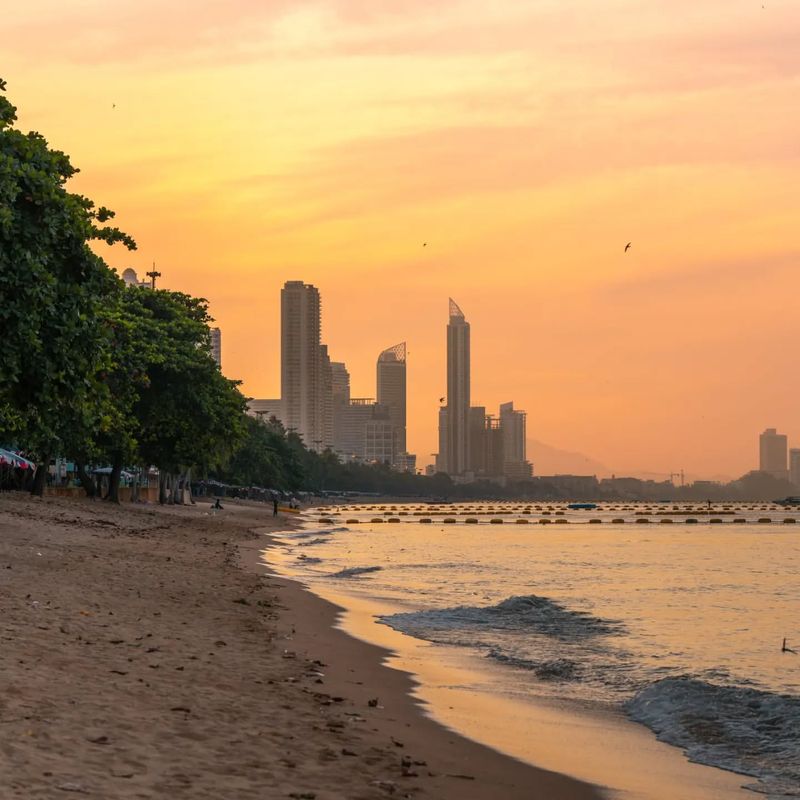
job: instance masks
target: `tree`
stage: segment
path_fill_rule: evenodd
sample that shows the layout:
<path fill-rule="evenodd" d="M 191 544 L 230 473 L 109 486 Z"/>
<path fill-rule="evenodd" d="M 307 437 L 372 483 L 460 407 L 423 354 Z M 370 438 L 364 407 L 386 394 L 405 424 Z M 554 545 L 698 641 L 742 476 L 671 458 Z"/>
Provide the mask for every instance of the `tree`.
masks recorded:
<path fill-rule="evenodd" d="M 246 400 L 238 389 L 238 382 L 225 379 L 210 354 L 209 318 L 206 301 L 180 293 L 161 290 L 141 290 L 138 299 L 152 317 L 152 347 L 158 355 L 147 367 L 147 386 L 140 391 L 132 409 L 138 423 L 138 451 L 143 463 L 156 465 L 166 475 L 178 476 L 177 486 L 185 485 L 193 467 L 203 472 L 221 465 L 232 455 L 245 433 L 244 415 Z M 166 483 L 162 481 L 161 502 L 166 500 Z"/>
<path fill-rule="evenodd" d="M 107 331 L 99 312 L 118 289 L 118 280 L 105 262 L 90 249 L 90 241 L 99 240 L 135 249 L 135 242 L 117 228 L 104 226 L 115 215 L 106 208 L 97 208 L 88 198 L 66 191 L 67 182 L 77 171 L 64 153 L 52 149 L 38 132 L 23 133 L 14 128 L 16 109 L 0 94 L 0 328 L 3 332 L 3 346 L 0 361 L 0 438 L 24 441 L 39 461 L 34 491 L 41 495 L 50 455 L 65 446 L 75 430 L 87 430 L 103 390 L 97 380 L 109 364 L 110 351 L 105 347 Z M 0 93 L 7 84 L 0 79 Z"/>

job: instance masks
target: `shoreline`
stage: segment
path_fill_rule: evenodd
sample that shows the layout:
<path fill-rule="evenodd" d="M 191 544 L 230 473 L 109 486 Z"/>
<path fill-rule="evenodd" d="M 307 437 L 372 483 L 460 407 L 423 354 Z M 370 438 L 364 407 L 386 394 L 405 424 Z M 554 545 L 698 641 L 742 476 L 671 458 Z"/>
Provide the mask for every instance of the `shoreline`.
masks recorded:
<path fill-rule="evenodd" d="M 291 557 L 284 561 L 279 555 L 277 567 L 285 580 L 330 606 L 329 624 L 358 644 L 374 651 L 390 671 L 399 673 L 407 678 L 401 690 L 407 693 L 418 712 L 439 726 L 536 770 L 569 777 L 594 790 L 595 796 L 663 800 L 679 797 L 695 800 L 710 800 L 754 797 L 742 784 L 754 782 L 749 776 L 689 760 L 682 750 L 658 739 L 653 731 L 626 716 L 621 709 L 589 708 L 580 702 L 528 696 L 508 698 L 490 690 L 494 679 L 501 683 L 509 678 L 498 673 L 508 667 L 487 664 L 485 660 L 460 648 L 418 640 L 374 621 L 376 614 L 390 614 L 399 611 L 386 600 L 311 581 L 311 588 L 306 587 L 302 577 L 292 578 Z"/>
<path fill-rule="evenodd" d="M 0 655 L 6 690 L 0 698 L 0 779 L 8 799 L 51 800 L 72 795 L 105 800 L 216 799 L 376 800 L 393 797 L 488 800 L 496 797 L 595 800 L 601 795 L 591 786 L 529 766 L 455 734 L 426 717 L 409 695 L 410 677 L 381 665 L 386 654 L 333 628 L 335 608 L 260 567 L 244 569 L 241 559 L 264 550 L 263 531 L 291 528 L 293 520 L 274 519 L 265 507 L 229 501 L 222 513 L 212 514 L 208 505 L 153 507 L 3 493 L 0 497 L 0 596 L 3 606 Z"/>
<path fill-rule="evenodd" d="M 386 664 L 395 655 L 393 651 L 355 637 L 338 625 L 346 609 L 317 595 L 298 581 L 276 574 L 263 557 L 264 552 L 278 546 L 268 534 L 264 534 L 264 546 L 240 546 L 242 568 L 264 571 L 283 584 L 282 598 L 287 601 L 285 618 L 290 627 L 292 644 L 309 659 L 320 661 L 323 653 L 332 654 L 320 669 L 324 674 L 324 691 L 340 697 L 366 717 L 372 733 L 393 743 L 400 759 L 409 761 L 409 777 L 424 777 L 424 791 L 438 798 L 462 798 L 466 800 L 520 800 L 541 797 L 550 800 L 602 800 L 608 796 L 602 789 L 567 775 L 534 766 L 467 737 L 447 727 L 428 714 L 424 703 L 413 692 L 418 683 L 410 672 Z M 378 699 L 378 707 L 370 708 L 369 701 Z"/>

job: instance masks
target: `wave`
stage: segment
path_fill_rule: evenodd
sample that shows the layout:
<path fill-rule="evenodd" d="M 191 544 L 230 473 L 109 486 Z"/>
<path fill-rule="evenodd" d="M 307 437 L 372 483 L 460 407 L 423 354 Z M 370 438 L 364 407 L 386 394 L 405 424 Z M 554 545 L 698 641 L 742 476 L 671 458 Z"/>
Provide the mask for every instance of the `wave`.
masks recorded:
<path fill-rule="evenodd" d="M 549 681 L 575 681 L 580 679 L 581 668 L 578 663 L 570 659 L 558 658 L 539 661 L 535 661 L 506 654 L 496 649 L 490 649 L 486 657 L 513 667 L 530 671 L 540 680 Z"/>
<path fill-rule="evenodd" d="M 620 633 L 623 629 L 621 623 L 597 618 L 586 612 L 569 609 L 554 600 L 534 595 L 510 597 L 496 605 L 485 607 L 461 606 L 450 608 L 398 613 L 380 617 L 379 621 L 407 634 L 425 639 L 431 639 L 432 634 L 445 631 L 483 631 L 534 632 L 564 641 L 578 641 L 594 637 Z"/>
<path fill-rule="evenodd" d="M 760 784 L 746 787 L 773 797 L 800 797 L 800 698 L 749 688 L 715 685 L 692 677 L 685 676 L 663 679 L 647 686 L 627 703 L 627 711 L 633 719 L 650 727 L 659 739 L 683 749 L 690 760 L 759 778 Z"/>
<path fill-rule="evenodd" d="M 369 566 L 367 567 L 350 567 L 331 574 L 327 577 L 336 578 L 347 578 L 354 577 L 382 570 L 382 566 Z"/>
<path fill-rule="evenodd" d="M 328 539 L 322 537 L 318 537 L 307 541 L 298 543 L 297 547 L 307 547 L 316 545 L 320 544 L 324 544 L 328 542 Z"/>

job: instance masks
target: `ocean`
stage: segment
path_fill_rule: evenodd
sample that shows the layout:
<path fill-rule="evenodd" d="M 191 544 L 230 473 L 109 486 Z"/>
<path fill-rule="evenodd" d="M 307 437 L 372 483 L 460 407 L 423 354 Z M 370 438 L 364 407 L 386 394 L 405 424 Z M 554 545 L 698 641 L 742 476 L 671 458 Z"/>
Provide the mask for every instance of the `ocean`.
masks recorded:
<path fill-rule="evenodd" d="M 507 697 L 553 700 L 620 714 L 651 729 L 662 741 L 679 748 L 689 760 L 742 774 L 747 788 L 770 797 L 800 797 L 800 530 L 797 512 L 766 504 L 716 506 L 607 504 L 597 509 L 575 511 L 562 504 L 470 503 L 439 505 L 354 505 L 313 510 L 304 514 L 303 528 L 282 536 L 281 570 L 322 594 L 368 602 L 376 611 L 374 623 L 436 646 L 431 652 L 462 652 L 484 660 L 493 669 L 481 690 Z M 798 653 L 782 652 L 783 640 Z"/>

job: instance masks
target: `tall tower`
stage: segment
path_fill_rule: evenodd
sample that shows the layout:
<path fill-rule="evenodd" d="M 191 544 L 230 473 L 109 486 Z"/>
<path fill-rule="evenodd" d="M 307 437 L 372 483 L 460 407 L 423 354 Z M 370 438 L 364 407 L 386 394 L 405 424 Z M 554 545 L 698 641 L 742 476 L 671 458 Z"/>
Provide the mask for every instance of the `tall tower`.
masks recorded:
<path fill-rule="evenodd" d="M 406 453 L 406 428 L 407 424 L 406 399 L 407 376 L 406 371 L 406 343 L 404 342 L 384 350 L 379 356 L 377 362 L 377 403 L 388 409 L 389 419 L 394 429 L 393 437 L 394 445 L 394 457 L 393 462 L 397 462 L 397 457 Z"/>
<path fill-rule="evenodd" d="M 770 428 L 761 433 L 759 441 L 760 459 L 759 470 L 780 479 L 788 479 L 787 456 L 787 436 L 777 433 L 776 428 Z"/>
<path fill-rule="evenodd" d="M 325 437 L 323 414 L 324 403 L 322 397 L 323 369 L 323 355 L 320 342 L 320 328 L 321 324 L 320 297 L 318 289 L 301 281 L 286 281 L 281 293 L 281 395 L 284 416 L 283 423 L 287 429 L 293 429 L 302 436 L 307 448 L 318 448 Z"/>
<path fill-rule="evenodd" d="M 449 322 L 447 328 L 447 411 L 446 419 L 447 439 L 446 469 L 450 475 L 460 475 L 469 468 L 469 420 L 470 398 L 470 326 L 458 305 L 450 298 L 449 303 Z"/>

